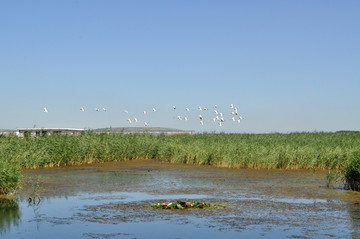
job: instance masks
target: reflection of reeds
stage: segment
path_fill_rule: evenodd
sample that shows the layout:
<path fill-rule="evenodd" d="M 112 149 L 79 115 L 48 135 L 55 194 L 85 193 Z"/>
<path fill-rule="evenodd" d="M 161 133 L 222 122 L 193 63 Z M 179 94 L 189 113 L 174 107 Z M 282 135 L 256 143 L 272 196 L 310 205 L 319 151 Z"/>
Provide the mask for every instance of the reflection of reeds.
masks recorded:
<path fill-rule="evenodd" d="M 16 201 L 17 200 L 0 198 L 0 235 L 4 233 L 8 230 L 9 230 L 12 225 L 17 226 L 19 223 L 21 217 L 18 202 Z"/>
<path fill-rule="evenodd" d="M 91 131 L 78 136 L 55 134 L 48 136 L 19 138 L 15 136 L 0 137 L 0 162 L 7 162 L 11 164 L 19 164 L 23 168 L 43 167 L 118 160 L 142 158 L 156 158 L 174 162 L 214 165 L 220 167 L 255 168 L 308 169 L 343 169 L 347 167 L 350 155 L 360 148 L 360 132 L 319 133 L 263 134 L 209 134 L 187 135 L 174 135 L 170 136 L 145 134 L 98 134 Z"/>

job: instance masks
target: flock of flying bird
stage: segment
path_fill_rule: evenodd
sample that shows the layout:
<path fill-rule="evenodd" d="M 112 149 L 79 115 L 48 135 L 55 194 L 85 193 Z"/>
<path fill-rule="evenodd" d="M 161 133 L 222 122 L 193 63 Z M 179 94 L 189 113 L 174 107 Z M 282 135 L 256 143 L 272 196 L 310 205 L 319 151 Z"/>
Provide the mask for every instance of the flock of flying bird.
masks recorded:
<path fill-rule="evenodd" d="M 219 123 L 217 124 L 221 127 L 224 122 L 225 122 L 224 115 L 222 112 L 219 112 L 218 107 L 216 104 L 214 107 L 214 112 L 215 114 L 213 118 L 212 119 L 214 123 Z M 235 122 L 236 120 L 239 124 L 243 118 L 243 117 L 239 115 L 237 107 L 236 107 L 232 104 L 230 105 L 231 111 L 231 120 Z M 203 114 L 199 114 L 199 121 L 200 125 L 204 125 L 204 117 L 201 115 Z M 188 119 L 186 116 L 182 117 L 179 114 L 177 117 L 178 120 L 182 120 L 187 121 Z M 198 109 L 200 112 L 202 111 L 207 112 L 208 110 L 208 108 L 203 108 L 200 106 L 199 105 Z M 185 111 L 189 112 L 190 110 L 189 108 L 185 108 Z M 173 110 L 177 110 L 176 106 L 173 106 Z"/>
<path fill-rule="evenodd" d="M 213 122 L 218 124 L 221 127 L 226 120 L 223 118 L 225 117 L 223 113 L 218 110 L 218 106 L 216 104 L 213 109 L 214 113 L 212 120 Z M 238 108 L 232 104 L 230 104 L 230 107 L 231 111 L 229 120 L 231 121 L 240 123 L 243 118 L 238 112 Z M 204 118 L 201 112 L 207 112 L 209 108 L 202 108 L 200 105 L 198 108 L 199 114 L 198 118 L 200 125 L 204 126 Z M 179 115 L 175 118 L 180 121 L 188 121 L 188 117 Z M 133 119 L 129 118 L 127 118 L 127 122 L 131 124 L 132 122 L 136 123 L 139 121 L 138 118 L 134 117 Z M 95 108 L 95 111 L 98 112 L 102 110 L 103 112 L 107 112 L 106 108 L 99 109 L 101 108 Z M 43 112 L 48 113 L 47 107 L 43 107 Z M 152 107 L 152 112 L 155 113 L 157 112 L 157 109 L 153 108 Z M 80 111 L 85 112 L 85 111 L 84 107 L 80 107 Z M 178 111 L 176 106 L 173 106 L 173 111 Z M 185 112 L 189 112 L 190 110 L 189 108 L 185 108 Z M 144 110 L 141 114 L 145 115 L 148 113 Z M 148 126 L 148 122 L 144 122 L 144 127 Z M 124 110 L 124 113 L 129 114 L 128 110 Z"/>

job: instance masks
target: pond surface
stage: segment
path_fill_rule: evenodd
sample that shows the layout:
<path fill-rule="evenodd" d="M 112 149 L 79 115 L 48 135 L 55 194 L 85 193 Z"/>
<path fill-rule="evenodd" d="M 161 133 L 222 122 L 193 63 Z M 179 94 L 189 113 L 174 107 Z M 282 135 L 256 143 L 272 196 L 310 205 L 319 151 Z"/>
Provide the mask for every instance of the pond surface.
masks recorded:
<path fill-rule="evenodd" d="M 0 238 L 98 238 L 110 239 L 115 238 L 208 238 L 360 238 L 360 193 L 343 190 L 339 187 L 329 189 L 325 187 L 325 172 L 321 171 L 224 169 L 204 166 L 170 164 L 152 160 L 135 160 L 130 161 L 61 168 L 30 170 L 25 171 L 26 183 L 16 202 L 0 201 Z M 179 210 L 165 210 L 150 208 L 151 203 L 177 200 L 190 201 L 202 201 L 225 204 L 227 208 Z M 27 201 L 30 196 L 32 201 Z"/>

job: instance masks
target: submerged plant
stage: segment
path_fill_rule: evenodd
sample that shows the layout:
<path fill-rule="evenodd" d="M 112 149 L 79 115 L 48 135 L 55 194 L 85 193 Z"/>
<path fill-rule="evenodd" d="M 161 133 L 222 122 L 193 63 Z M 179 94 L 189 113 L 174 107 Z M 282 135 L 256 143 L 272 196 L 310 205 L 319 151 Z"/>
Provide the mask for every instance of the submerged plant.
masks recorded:
<path fill-rule="evenodd" d="M 334 184 L 339 180 L 341 176 L 339 172 L 338 171 L 329 169 L 329 170 L 326 175 L 326 184 L 327 188 L 331 188 L 329 187 Z"/>
<path fill-rule="evenodd" d="M 29 183 L 29 187 L 31 187 L 31 190 L 28 196 L 27 200 L 29 205 L 34 206 L 36 206 L 40 204 L 41 200 L 41 194 L 42 190 L 40 178 L 36 177 L 35 178 L 29 177 L 28 176 L 27 180 Z"/>
<path fill-rule="evenodd" d="M 216 204 L 203 202 L 199 202 L 195 201 L 196 202 L 191 202 L 179 201 L 179 200 L 175 202 L 166 202 L 160 203 L 160 202 L 153 204 L 149 205 L 154 208 L 167 209 L 189 209 L 202 208 L 200 209 L 207 208 L 225 208 L 226 206 L 222 204 Z"/>

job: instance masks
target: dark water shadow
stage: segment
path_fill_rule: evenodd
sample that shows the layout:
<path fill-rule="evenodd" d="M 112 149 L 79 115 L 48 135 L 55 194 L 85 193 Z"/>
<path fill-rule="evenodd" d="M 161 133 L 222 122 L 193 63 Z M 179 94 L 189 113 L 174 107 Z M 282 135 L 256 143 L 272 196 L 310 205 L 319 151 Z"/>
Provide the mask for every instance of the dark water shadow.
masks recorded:
<path fill-rule="evenodd" d="M 351 229 L 352 233 L 351 234 L 352 238 L 360 238 L 360 202 L 354 202 L 348 204 L 347 209 L 352 224 Z"/>

